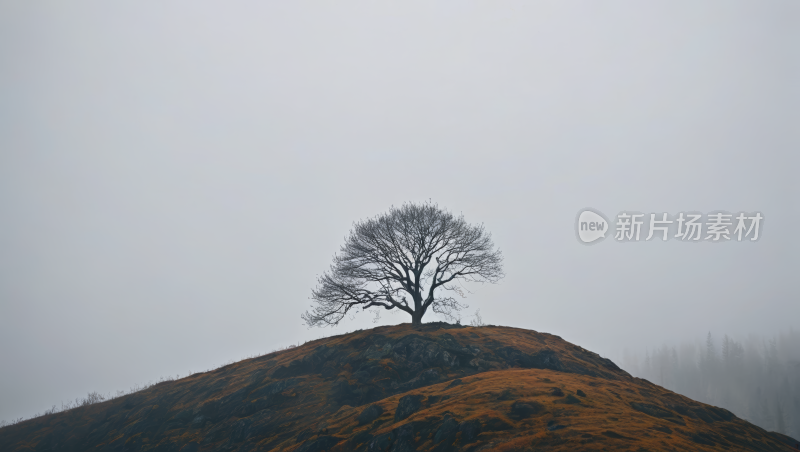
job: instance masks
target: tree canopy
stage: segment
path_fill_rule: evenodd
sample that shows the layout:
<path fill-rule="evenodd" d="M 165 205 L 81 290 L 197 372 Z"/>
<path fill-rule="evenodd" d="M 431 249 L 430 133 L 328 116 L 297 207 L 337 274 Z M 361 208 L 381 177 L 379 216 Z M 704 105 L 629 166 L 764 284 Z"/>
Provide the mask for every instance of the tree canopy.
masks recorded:
<path fill-rule="evenodd" d="M 450 318 L 465 306 L 459 303 L 453 295 L 465 296 L 462 281 L 495 283 L 503 277 L 501 251 L 495 249 L 490 234 L 481 225 L 469 225 L 462 216 L 456 216 L 432 203 L 406 203 L 398 208 L 392 207 L 388 212 L 366 220 L 355 223 L 339 253 L 334 256 L 330 270 L 319 277 L 317 287 L 313 289 L 311 298 L 316 304 L 301 316 L 308 326 L 335 326 L 356 307 L 365 310 L 372 308 L 404 311 L 411 316 L 413 324 L 420 324 L 422 318 L 429 309 Z"/>

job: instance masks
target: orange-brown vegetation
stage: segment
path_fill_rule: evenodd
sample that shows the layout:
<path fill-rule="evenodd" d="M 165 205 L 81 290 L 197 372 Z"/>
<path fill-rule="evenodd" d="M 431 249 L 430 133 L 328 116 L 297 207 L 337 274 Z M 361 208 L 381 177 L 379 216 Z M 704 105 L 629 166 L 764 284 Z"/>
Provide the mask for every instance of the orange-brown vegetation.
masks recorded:
<path fill-rule="evenodd" d="M 625 450 L 636 451 L 766 451 L 795 450 L 792 438 L 762 430 L 722 409 L 698 403 L 622 371 L 610 361 L 550 334 L 505 327 L 465 327 L 442 324 L 427 324 L 417 328 L 407 325 L 379 328 L 315 341 L 304 345 L 155 386 L 144 391 L 106 402 L 42 417 L 0 429 L 0 450 L 191 451 L 199 450 L 316 452 L 327 451 L 528 451 Z"/>

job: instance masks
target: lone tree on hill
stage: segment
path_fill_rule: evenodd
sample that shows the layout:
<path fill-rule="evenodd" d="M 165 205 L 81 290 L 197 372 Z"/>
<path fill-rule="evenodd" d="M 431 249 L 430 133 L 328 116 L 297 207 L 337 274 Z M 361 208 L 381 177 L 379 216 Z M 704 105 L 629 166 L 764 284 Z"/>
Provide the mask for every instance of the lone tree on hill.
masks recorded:
<path fill-rule="evenodd" d="M 311 299 L 317 303 L 310 312 L 306 311 L 301 317 L 308 326 L 336 326 L 352 308 L 360 307 L 364 310 L 374 307 L 390 310 L 397 309 L 407 312 L 412 317 L 412 324 L 418 325 L 429 308 L 449 318 L 453 318 L 453 313 L 465 307 L 450 295 L 454 293 L 464 296 L 463 289 L 456 283 L 463 281 L 496 283 L 503 276 L 501 251 L 495 249 L 489 233 L 485 231 L 483 225 L 469 225 L 462 216 L 456 216 L 432 203 L 415 204 L 407 203 L 398 208 L 392 207 L 388 212 L 355 224 L 340 251 L 334 258 L 330 270 L 318 278 L 318 285 L 312 292 Z"/>

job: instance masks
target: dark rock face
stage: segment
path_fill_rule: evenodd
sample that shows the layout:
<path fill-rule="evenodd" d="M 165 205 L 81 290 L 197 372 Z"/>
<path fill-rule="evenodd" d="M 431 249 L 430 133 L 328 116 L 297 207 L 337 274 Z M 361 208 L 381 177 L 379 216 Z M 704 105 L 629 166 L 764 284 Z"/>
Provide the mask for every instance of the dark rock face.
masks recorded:
<path fill-rule="evenodd" d="M 558 400 L 554 403 L 571 404 L 579 404 L 581 403 L 580 399 L 571 394 L 568 394 L 564 399 Z"/>
<path fill-rule="evenodd" d="M 333 400 L 339 405 L 359 406 L 376 401 L 394 394 L 404 392 L 437 383 L 446 377 L 442 374 L 458 370 L 464 376 L 487 370 L 514 367 L 548 369 L 597 376 L 602 372 L 571 362 L 565 364 L 554 350 L 545 349 L 532 353 L 526 353 L 515 347 L 505 346 L 501 343 L 481 341 L 477 344 L 464 340 L 464 335 L 457 338 L 448 332 L 434 336 L 424 334 L 423 332 L 461 328 L 445 324 L 426 324 L 416 333 L 407 334 L 399 338 L 386 336 L 376 332 L 344 345 L 320 345 L 311 353 L 273 370 L 270 376 L 274 378 L 289 378 L 315 374 L 331 379 L 343 365 L 350 365 L 353 369 L 351 381 L 339 381 L 335 383 Z M 605 376 L 611 376 L 620 371 L 613 364 L 586 350 L 577 353 L 599 366 L 613 370 Z M 388 367 L 376 362 L 383 359 L 392 360 Z M 479 339 L 473 332 L 468 338 L 472 340 Z M 353 350 L 361 350 L 354 355 Z M 547 343 L 537 338 L 542 344 Z"/>
<path fill-rule="evenodd" d="M 557 354 L 551 350 L 545 350 L 532 354 L 526 354 L 515 348 L 511 347 L 504 347 L 496 350 L 496 354 L 504 359 L 509 366 L 514 367 L 546 369 L 561 371 L 565 370 Z"/>
<path fill-rule="evenodd" d="M 373 435 L 367 432 L 359 432 L 352 437 L 348 442 L 349 448 L 351 450 L 364 450 L 368 445 L 373 438 Z"/>
<path fill-rule="evenodd" d="M 422 396 L 418 395 L 407 395 L 400 398 L 396 411 L 395 416 L 395 422 L 405 419 L 415 412 L 421 408 L 421 404 Z"/>
<path fill-rule="evenodd" d="M 535 401 L 527 402 L 523 402 L 517 401 L 512 404 L 511 409 L 510 417 L 518 420 L 527 418 L 541 413 L 545 410 L 544 406 L 539 403 Z"/>
<path fill-rule="evenodd" d="M 586 397 L 586 395 L 583 390 L 578 389 L 576 392 L 576 394 L 580 397 Z"/>
<path fill-rule="evenodd" d="M 393 385 L 394 388 L 402 391 L 406 391 L 415 389 L 432 384 L 438 382 L 440 378 L 438 372 L 434 369 L 427 369 L 421 373 L 418 377 L 414 378 L 403 384 Z"/>
<path fill-rule="evenodd" d="M 716 436 L 706 433 L 701 432 L 690 435 L 690 439 L 694 442 L 703 445 L 714 447 L 717 444 L 714 440 Z"/>
<path fill-rule="evenodd" d="M 447 452 L 460 450 L 452 445 L 457 438 L 460 424 L 445 414 L 445 418 L 430 417 L 423 421 L 417 421 L 404 424 L 390 431 L 372 438 L 370 434 L 368 441 L 361 440 L 354 440 L 350 442 L 354 447 L 345 450 L 372 452 L 382 451 L 387 452 L 411 452 L 417 450 L 420 442 L 424 442 L 424 438 L 434 438 L 435 445 L 432 450 L 439 452 Z M 368 435 L 361 433 L 362 438 L 368 438 Z"/>
<path fill-rule="evenodd" d="M 350 384 L 347 380 L 342 378 L 334 382 L 331 389 L 331 395 L 334 400 L 342 404 L 349 404 L 350 400 L 358 397 L 358 387 Z"/>
<path fill-rule="evenodd" d="M 444 420 L 434 436 L 434 443 L 437 444 L 442 442 L 446 442 L 448 444 L 452 443 L 455 439 L 459 429 L 459 423 L 455 421 L 452 417 L 446 416 Z"/>
<path fill-rule="evenodd" d="M 313 436 L 313 432 L 311 430 L 307 429 L 299 433 L 296 439 L 296 442 L 299 443 L 303 442 L 312 436 Z"/>
<path fill-rule="evenodd" d="M 379 405 L 372 405 L 367 408 L 363 410 L 360 414 L 357 419 L 359 425 L 367 424 L 372 422 L 379 417 L 383 412 L 383 408 Z"/>
<path fill-rule="evenodd" d="M 481 425 L 480 421 L 476 419 L 462 422 L 459 426 L 459 431 L 461 434 L 461 439 L 462 443 L 467 444 L 471 443 L 477 440 L 478 435 L 481 430 Z"/>
<path fill-rule="evenodd" d="M 250 427 L 253 421 L 249 419 L 243 419 L 236 422 L 233 426 L 231 430 L 230 439 L 229 438 L 230 443 L 237 443 L 242 442 L 249 438 L 250 434 L 251 434 Z"/>
<path fill-rule="evenodd" d="M 392 445 L 396 436 L 395 436 L 394 432 L 390 432 L 383 434 L 376 437 L 369 443 L 367 451 L 371 452 L 379 452 L 388 451 Z"/>
<path fill-rule="evenodd" d="M 396 440 L 391 450 L 393 452 L 413 452 L 417 450 L 414 444 L 414 431 L 413 424 L 407 424 L 395 430 Z"/>
<path fill-rule="evenodd" d="M 183 446 L 180 450 L 180 452 L 197 452 L 199 449 L 199 444 L 196 442 L 190 442 Z"/>
<path fill-rule="evenodd" d="M 412 333 L 398 338 L 392 338 L 379 334 L 373 334 L 351 343 L 348 347 L 320 345 L 311 353 L 275 369 L 271 374 L 272 378 L 289 378 L 315 374 L 330 378 L 344 365 L 349 365 L 354 369 L 352 376 L 358 384 L 343 380 L 335 383 L 333 400 L 340 405 L 357 406 L 376 401 L 399 392 L 404 392 L 439 382 L 442 378 L 440 369 L 460 369 L 471 360 L 482 353 L 481 349 L 471 344 L 463 344 L 447 333 L 435 336 Z M 447 329 L 451 326 L 433 324 L 422 329 Z M 389 367 L 378 365 L 377 360 L 391 359 Z M 487 366 L 501 364 L 496 361 L 485 361 Z M 364 350 L 355 356 L 351 351 L 355 350 Z"/>
<path fill-rule="evenodd" d="M 322 452 L 327 450 L 331 448 L 340 442 L 343 439 L 332 436 L 321 436 L 313 440 L 308 441 L 302 444 L 295 452 Z"/>

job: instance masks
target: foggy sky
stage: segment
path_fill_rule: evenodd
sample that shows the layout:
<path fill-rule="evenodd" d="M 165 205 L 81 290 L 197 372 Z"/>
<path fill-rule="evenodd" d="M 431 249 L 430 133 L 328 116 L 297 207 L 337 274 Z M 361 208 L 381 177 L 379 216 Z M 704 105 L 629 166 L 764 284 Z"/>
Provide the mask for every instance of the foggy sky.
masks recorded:
<path fill-rule="evenodd" d="M 30 415 L 92 391 L 113 392 L 165 376 L 206 370 L 226 362 L 332 334 L 373 327 L 369 312 L 332 329 L 306 330 L 300 319 L 318 275 L 326 270 L 353 223 L 408 201 L 433 201 L 475 223 L 483 223 L 504 255 L 506 278 L 496 285 L 471 286 L 463 323 L 479 308 L 486 323 L 546 331 L 618 361 L 622 350 L 714 334 L 763 334 L 798 326 L 798 146 L 800 142 L 800 8 L 796 2 L 676 1 L 652 2 L 46 2 L 0 2 L 0 420 Z M 760 211 L 765 218 L 759 241 L 691 244 L 674 241 L 582 245 L 575 239 L 574 216 L 586 206 L 612 217 L 619 212 Z M 408 322 L 411 317 L 383 314 L 380 324 Z"/>

